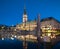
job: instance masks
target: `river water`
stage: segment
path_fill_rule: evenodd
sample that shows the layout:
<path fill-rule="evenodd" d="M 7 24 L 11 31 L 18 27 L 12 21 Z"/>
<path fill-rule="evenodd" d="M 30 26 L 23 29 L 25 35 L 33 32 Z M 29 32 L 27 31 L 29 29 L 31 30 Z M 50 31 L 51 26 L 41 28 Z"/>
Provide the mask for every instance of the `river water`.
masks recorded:
<path fill-rule="evenodd" d="M 15 39 L 13 40 L 9 39 L 1 40 L 0 38 L 0 49 L 23 49 L 23 42 L 21 40 Z M 37 49 L 37 44 L 32 42 L 28 42 L 28 49 Z M 60 42 L 59 42 L 55 45 L 54 45 L 52 49 L 60 49 Z M 42 44 L 41 46 L 40 44 L 40 49 L 44 49 Z"/>

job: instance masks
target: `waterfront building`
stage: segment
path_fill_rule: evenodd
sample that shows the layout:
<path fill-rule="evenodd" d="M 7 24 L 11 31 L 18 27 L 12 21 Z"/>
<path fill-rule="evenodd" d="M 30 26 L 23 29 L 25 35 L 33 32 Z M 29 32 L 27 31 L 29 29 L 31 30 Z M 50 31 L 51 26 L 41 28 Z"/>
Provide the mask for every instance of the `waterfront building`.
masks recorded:
<path fill-rule="evenodd" d="M 57 33 L 59 32 L 56 32 L 60 30 L 60 22 L 54 18 L 52 17 L 47 17 L 49 18 L 42 19 L 41 22 L 41 26 L 42 32 L 53 33 Z"/>
<path fill-rule="evenodd" d="M 52 17 L 47 17 L 49 18 L 42 19 L 40 22 L 40 26 L 39 26 L 44 34 L 45 32 L 49 33 L 53 33 L 52 32 L 56 33 L 58 29 L 59 31 L 60 29 L 60 22 L 59 21 Z M 37 25 L 37 21 L 36 20 L 32 21 L 28 21 L 28 17 L 26 12 L 26 8 L 24 8 L 23 21 L 21 24 L 17 24 L 16 27 L 17 30 L 23 30 L 30 31 L 34 31 L 35 33 Z"/>

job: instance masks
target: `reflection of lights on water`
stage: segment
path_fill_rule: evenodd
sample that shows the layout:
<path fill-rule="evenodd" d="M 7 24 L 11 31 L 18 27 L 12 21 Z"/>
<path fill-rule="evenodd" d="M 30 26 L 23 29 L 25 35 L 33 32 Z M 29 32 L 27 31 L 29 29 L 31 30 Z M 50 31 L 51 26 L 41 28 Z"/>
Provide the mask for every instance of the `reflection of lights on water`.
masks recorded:
<path fill-rule="evenodd" d="M 27 35 L 25 36 L 18 36 L 18 38 L 20 38 L 24 40 L 25 38 L 28 39 L 36 39 L 38 38 L 32 35 Z"/>
<path fill-rule="evenodd" d="M 4 40 L 4 38 L 1 39 Z"/>
<path fill-rule="evenodd" d="M 53 38 L 56 38 L 54 35 Z"/>
<path fill-rule="evenodd" d="M 51 36 L 51 40 L 53 38 L 56 38 L 56 36 Z"/>
<path fill-rule="evenodd" d="M 22 36 L 20 37 L 24 38 L 24 36 Z"/>
<path fill-rule="evenodd" d="M 44 38 L 42 36 L 39 38 Z"/>
<path fill-rule="evenodd" d="M 33 35 L 26 35 L 25 37 L 29 39 L 36 39 L 38 38 Z"/>
<path fill-rule="evenodd" d="M 15 40 L 13 39 L 15 38 L 11 37 L 12 40 Z"/>

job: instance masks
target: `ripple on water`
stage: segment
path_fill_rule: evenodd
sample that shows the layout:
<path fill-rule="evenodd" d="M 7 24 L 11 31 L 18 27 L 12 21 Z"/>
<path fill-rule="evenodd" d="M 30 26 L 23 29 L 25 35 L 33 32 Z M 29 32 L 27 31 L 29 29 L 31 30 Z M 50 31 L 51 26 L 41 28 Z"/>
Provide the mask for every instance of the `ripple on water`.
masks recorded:
<path fill-rule="evenodd" d="M 59 42 L 55 44 L 52 49 L 60 49 L 60 42 Z"/>
<path fill-rule="evenodd" d="M 23 49 L 23 42 L 17 39 L 11 40 L 12 39 L 7 39 L 1 40 L 0 38 L 0 49 Z M 29 42 L 28 43 L 28 49 L 37 49 L 37 43 Z M 60 49 L 60 42 L 59 42 L 55 45 L 54 46 L 52 49 Z M 43 49 L 43 45 L 40 44 L 39 48 L 40 46 L 40 49 Z"/>
<path fill-rule="evenodd" d="M 9 39 L 1 40 L 0 38 L 0 49 L 22 49 L 22 41 L 16 40 L 18 39 L 13 40 Z"/>

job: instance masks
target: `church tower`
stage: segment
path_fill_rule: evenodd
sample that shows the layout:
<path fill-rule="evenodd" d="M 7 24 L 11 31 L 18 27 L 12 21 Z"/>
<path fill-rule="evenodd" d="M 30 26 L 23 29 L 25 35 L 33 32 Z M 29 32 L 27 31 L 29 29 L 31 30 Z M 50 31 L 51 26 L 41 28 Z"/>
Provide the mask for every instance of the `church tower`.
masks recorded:
<path fill-rule="evenodd" d="M 28 18 L 27 19 L 26 7 L 24 7 L 24 11 L 23 18 L 23 23 L 27 22 Z"/>

